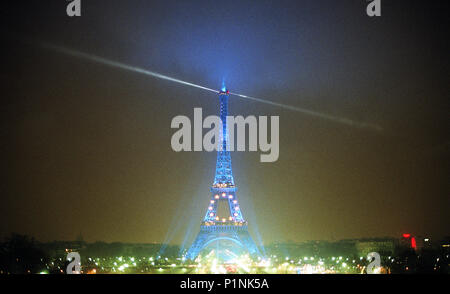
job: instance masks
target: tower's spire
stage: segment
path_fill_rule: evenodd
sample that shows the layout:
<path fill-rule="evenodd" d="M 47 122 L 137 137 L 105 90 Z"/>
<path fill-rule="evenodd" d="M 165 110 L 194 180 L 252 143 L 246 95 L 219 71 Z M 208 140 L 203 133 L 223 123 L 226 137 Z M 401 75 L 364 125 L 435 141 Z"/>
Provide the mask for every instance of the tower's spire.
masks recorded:
<path fill-rule="evenodd" d="M 222 83 L 221 92 L 226 92 L 227 91 L 226 88 L 225 83 L 225 79 L 222 79 Z"/>
<path fill-rule="evenodd" d="M 218 149 L 216 168 L 215 177 L 213 187 L 234 187 L 234 181 L 232 172 L 231 157 L 229 150 L 228 132 L 228 128 L 226 120 L 228 113 L 228 106 L 229 92 L 223 84 L 221 91 L 219 92 L 220 106 L 220 116 L 222 123 L 222 131 L 219 142 L 219 151 Z"/>

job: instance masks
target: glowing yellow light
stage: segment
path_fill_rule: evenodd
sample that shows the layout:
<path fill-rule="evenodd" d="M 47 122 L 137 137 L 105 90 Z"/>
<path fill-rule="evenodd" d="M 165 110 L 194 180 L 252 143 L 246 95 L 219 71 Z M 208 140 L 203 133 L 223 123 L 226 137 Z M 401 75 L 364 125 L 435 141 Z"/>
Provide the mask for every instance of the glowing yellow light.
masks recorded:
<path fill-rule="evenodd" d="M 233 197 L 234 196 L 230 194 L 228 197 L 230 198 L 228 199 L 232 199 Z"/>
<path fill-rule="evenodd" d="M 226 193 L 222 193 L 222 197 L 226 197 Z"/>
<path fill-rule="evenodd" d="M 210 202 L 211 204 L 215 204 L 213 203 L 216 201 L 212 200 Z"/>

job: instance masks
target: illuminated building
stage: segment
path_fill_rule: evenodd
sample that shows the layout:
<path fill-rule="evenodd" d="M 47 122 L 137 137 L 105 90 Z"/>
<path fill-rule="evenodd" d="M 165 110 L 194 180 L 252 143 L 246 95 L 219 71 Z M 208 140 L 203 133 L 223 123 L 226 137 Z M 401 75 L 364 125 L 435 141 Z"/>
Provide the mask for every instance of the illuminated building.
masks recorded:
<path fill-rule="evenodd" d="M 236 188 L 232 172 L 231 157 L 229 149 L 228 134 L 226 119 L 228 112 L 228 107 L 229 91 L 224 86 L 219 93 L 220 105 L 220 117 L 222 121 L 222 133 L 219 141 L 214 182 L 211 188 L 212 195 L 204 218 L 201 224 L 199 233 L 185 256 L 189 259 L 195 259 L 203 249 L 210 245 L 216 245 L 216 248 L 228 243 L 238 249 L 243 249 L 251 254 L 259 254 L 259 250 L 252 239 L 248 231 L 247 222 L 244 218 L 236 196 Z M 220 210 L 219 207 L 227 207 L 226 212 Z"/>
<path fill-rule="evenodd" d="M 404 241 L 405 239 L 408 244 L 408 248 L 409 247 L 412 249 L 416 250 L 417 248 L 416 238 L 415 237 L 408 233 L 404 233 L 402 236 Z"/>

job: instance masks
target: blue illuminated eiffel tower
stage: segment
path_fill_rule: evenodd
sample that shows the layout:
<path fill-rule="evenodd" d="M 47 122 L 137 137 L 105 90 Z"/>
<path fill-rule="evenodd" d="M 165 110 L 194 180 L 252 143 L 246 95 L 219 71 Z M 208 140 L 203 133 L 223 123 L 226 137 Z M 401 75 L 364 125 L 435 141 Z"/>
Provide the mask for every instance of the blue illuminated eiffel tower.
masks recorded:
<path fill-rule="evenodd" d="M 203 249 L 209 245 L 215 245 L 220 246 L 220 242 L 225 241 L 238 246 L 236 247 L 244 250 L 252 255 L 259 255 L 259 251 L 252 239 L 248 231 L 248 223 L 244 218 L 236 196 L 236 189 L 232 172 L 231 157 L 229 149 L 228 134 L 226 120 L 228 112 L 228 107 L 229 91 L 224 86 L 219 93 L 220 103 L 220 117 L 222 121 L 222 133 L 220 136 L 219 144 L 214 182 L 211 188 L 212 196 L 202 223 L 201 224 L 199 233 L 186 254 L 187 259 L 195 259 Z M 228 208 L 226 214 L 220 215 L 219 205 Z"/>

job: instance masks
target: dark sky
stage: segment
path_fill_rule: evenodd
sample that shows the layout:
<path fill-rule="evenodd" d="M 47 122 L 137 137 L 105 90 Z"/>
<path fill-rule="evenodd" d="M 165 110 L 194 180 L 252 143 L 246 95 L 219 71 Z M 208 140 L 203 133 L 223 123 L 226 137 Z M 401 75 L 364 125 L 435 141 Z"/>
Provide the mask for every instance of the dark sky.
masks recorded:
<path fill-rule="evenodd" d="M 448 1 L 382 1 L 382 17 L 370 18 L 365 13 L 367 2 L 362 0 L 333 1 L 118 1 L 82 0 L 82 16 L 71 18 L 66 15 L 67 0 L 49 1 L 11 1 L 1 6 L 1 111 L 1 161 L 3 165 L 0 210 L 0 236 L 15 232 L 36 236 L 38 240 L 73 239 L 81 232 L 87 241 L 157 242 L 189 242 L 197 232 L 210 197 L 209 188 L 213 181 L 216 154 L 204 152 L 173 152 L 170 145 L 172 117 L 182 114 L 193 118 L 193 107 L 203 107 L 204 116 L 218 113 L 218 98 L 212 93 L 54 52 L 35 46 L 44 41 L 158 72 L 212 88 L 219 88 L 223 78 L 231 91 L 381 126 L 382 132 L 355 128 L 235 97 L 230 98 L 230 115 L 278 115 L 280 119 L 280 157 L 276 163 L 259 163 L 259 152 L 236 152 L 232 154 L 237 194 L 253 235 L 264 242 L 392 236 L 408 233 L 438 237 L 450 234 L 450 199 L 449 90 Z"/>

